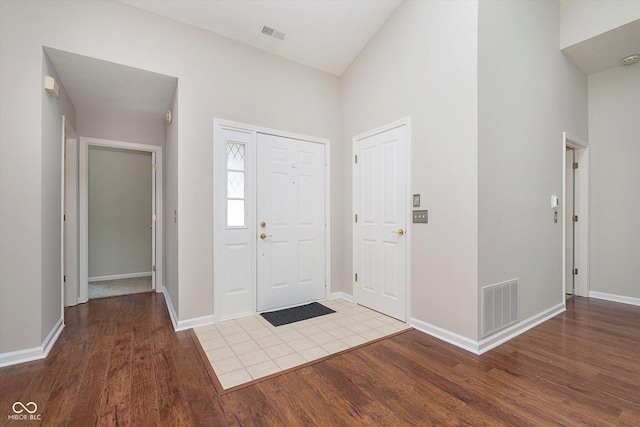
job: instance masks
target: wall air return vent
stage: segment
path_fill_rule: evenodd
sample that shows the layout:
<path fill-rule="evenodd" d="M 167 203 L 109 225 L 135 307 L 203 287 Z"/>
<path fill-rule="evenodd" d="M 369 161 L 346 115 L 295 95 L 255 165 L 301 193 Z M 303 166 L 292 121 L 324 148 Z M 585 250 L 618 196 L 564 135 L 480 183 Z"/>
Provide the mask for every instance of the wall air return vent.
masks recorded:
<path fill-rule="evenodd" d="M 482 288 L 482 304 L 483 338 L 517 322 L 519 317 L 519 283 L 517 278 L 509 281 L 487 286 Z"/>
<path fill-rule="evenodd" d="M 262 31 L 261 31 L 264 35 L 275 38 L 279 40 L 284 40 L 286 37 L 285 33 L 279 31 L 269 27 L 265 26 L 263 26 Z"/>

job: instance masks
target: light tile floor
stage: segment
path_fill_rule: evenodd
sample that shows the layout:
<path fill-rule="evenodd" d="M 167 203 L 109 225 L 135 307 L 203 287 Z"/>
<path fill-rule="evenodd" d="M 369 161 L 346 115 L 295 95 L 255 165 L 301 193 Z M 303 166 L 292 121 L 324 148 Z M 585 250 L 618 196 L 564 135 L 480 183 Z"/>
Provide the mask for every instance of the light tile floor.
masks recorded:
<path fill-rule="evenodd" d="M 351 348 L 409 328 L 406 324 L 367 308 L 339 299 L 320 302 L 337 312 L 279 327 L 274 327 L 260 315 L 254 315 L 201 327 L 195 329 L 196 335 L 223 388 L 227 389 Z"/>

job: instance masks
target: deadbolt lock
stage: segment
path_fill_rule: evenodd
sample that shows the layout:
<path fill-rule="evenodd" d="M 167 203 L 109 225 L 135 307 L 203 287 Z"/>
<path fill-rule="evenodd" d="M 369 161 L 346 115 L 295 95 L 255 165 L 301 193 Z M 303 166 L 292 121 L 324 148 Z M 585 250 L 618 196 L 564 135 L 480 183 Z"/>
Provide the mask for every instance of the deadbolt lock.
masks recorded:
<path fill-rule="evenodd" d="M 260 227 L 265 228 L 266 226 L 266 222 L 263 221 L 259 223 Z"/>

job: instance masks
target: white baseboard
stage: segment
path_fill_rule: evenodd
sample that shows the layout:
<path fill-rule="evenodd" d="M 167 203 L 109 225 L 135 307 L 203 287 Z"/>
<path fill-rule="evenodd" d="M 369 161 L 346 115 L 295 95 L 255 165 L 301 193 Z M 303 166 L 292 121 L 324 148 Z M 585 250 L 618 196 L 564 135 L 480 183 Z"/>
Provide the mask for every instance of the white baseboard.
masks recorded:
<path fill-rule="evenodd" d="M 482 354 L 517 336 L 559 314 L 565 311 L 565 306 L 563 302 L 559 304 L 494 334 L 480 341 L 476 341 L 444 329 L 430 324 L 414 318 L 410 319 L 409 325 L 420 331 L 478 355 Z"/>
<path fill-rule="evenodd" d="M 101 281 L 114 280 L 143 277 L 147 277 L 152 275 L 152 272 L 140 272 L 138 273 L 117 274 L 115 275 L 101 276 L 89 277 L 88 281 L 91 282 Z"/>
<path fill-rule="evenodd" d="M 479 350 L 478 354 L 482 354 L 510 340 L 540 324 L 565 311 L 566 310 L 564 301 L 529 318 L 496 333 L 482 340 L 478 344 Z"/>
<path fill-rule="evenodd" d="M 191 319 L 179 320 L 178 315 L 175 310 L 174 306 L 171 300 L 169 293 L 165 288 L 163 293 L 165 297 L 166 304 L 168 308 L 169 313 L 175 332 L 186 330 L 197 327 L 201 326 L 205 326 L 214 323 L 214 315 L 209 315 Z"/>
<path fill-rule="evenodd" d="M 0 354 L 0 368 L 41 359 L 46 358 L 57 339 L 65 326 L 62 317 L 50 332 L 43 342 L 41 346 L 33 348 L 4 353 Z"/>
<path fill-rule="evenodd" d="M 595 291 L 589 291 L 589 297 L 599 299 L 615 302 L 633 305 L 640 306 L 640 298 L 631 297 L 613 294 L 604 293 Z"/>
<path fill-rule="evenodd" d="M 209 315 L 196 318 L 181 320 L 177 321 L 177 328 L 174 328 L 176 332 L 198 327 L 203 326 L 209 325 L 214 323 L 214 315 Z"/>
<path fill-rule="evenodd" d="M 420 331 L 439 339 L 471 352 L 475 354 L 479 354 L 478 349 L 478 342 L 460 335 L 422 321 L 414 318 L 410 318 L 409 325 Z"/>
<path fill-rule="evenodd" d="M 329 299 L 343 299 L 349 302 L 353 302 L 353 298 L 352 295 L 347 294 L 343 292 L 333 292 L 332 294 L 331 292 Z"/>
<path fill-rule="evenodd" d="M 163 293 L 165 298 L 165 302 L 167 306 L 170 317 L 171 320 L 175 331 L 176 329 L 177 331 L 177 321 L 178 317 L 177 312 L 176 312 L 168 291 L 165 286 Z"/>

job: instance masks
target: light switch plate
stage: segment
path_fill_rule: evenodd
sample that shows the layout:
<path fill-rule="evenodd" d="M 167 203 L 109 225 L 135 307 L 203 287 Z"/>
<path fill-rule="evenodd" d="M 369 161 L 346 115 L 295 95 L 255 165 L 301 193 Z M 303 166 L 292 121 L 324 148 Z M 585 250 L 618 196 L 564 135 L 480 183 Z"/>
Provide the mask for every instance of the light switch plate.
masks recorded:
<path fill-rule="evenodd" d="M 413 218 L 412 222 L 415 223 L 428 223 L 428 210 L 413 210 L 413 214 L 412 218 Z"/>

